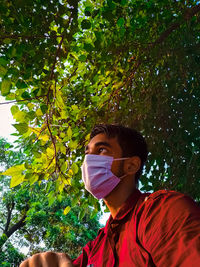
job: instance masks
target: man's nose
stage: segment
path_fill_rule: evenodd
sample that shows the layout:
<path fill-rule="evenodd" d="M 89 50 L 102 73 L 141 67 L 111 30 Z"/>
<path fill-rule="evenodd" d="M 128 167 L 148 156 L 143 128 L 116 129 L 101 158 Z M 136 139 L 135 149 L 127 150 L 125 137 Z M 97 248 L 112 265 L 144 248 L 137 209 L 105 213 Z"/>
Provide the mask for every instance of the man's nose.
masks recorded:
<path fill-rule="evenodd" d="M 97 155 L 98 153 L 94 151 L 91 150 L 86 153 L 88 154 L 92 154 Z"/>

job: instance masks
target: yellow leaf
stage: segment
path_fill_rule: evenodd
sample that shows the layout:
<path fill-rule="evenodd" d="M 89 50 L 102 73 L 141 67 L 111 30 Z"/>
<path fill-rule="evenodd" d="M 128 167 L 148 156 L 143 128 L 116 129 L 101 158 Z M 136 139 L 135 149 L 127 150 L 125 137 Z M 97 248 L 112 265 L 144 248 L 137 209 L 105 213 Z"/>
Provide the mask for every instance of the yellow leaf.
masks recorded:
<path fill-rule="evenodd" d="M 73 141 L 71 140 L 68 144 L 69 148 L 72 149 L 76 149 L 78 145 L 79 144 L 75 141 Z"/>
<path fill-rule="evenodd" d="M 68 175 L 71 176 L 73 175 L 73 171 L 70 169 L 69 168 Z"/>
<path fill-rule="evenodd" d="M 43 114 L 40 108 L 36 110 L 36 115 L 39 116 L 43 116 Z"/>
<path fill-rule="evenodd" d="M 1 94 L 4 96 L 8 95 L 10 91 L 11 81 L 9 80 L 3 80 L 1 84 Z"/>
<path fill-rule="evenodd" d="M 67 135 L 70 139 L 72 136 L 72 130 L 70 126 L 69 126 L 67 130 Z"/>
<path fill-rule="evenodd" d="M 8 169 L 4 172 L 1 174 L 4 175 L 11 176 L 21 174 L 23 170 L 24 172 L 25 168 L 24 164 L 23 164 L 21 165 L 12 166 L 12 167 Z"/>
<path fill-rule="evenodd" d="M 65 104 L 63 100 L 62 95 L 60 91 L 58 91 L 56 95 L 56 104 L 59 108 L 63 109 L 65 106 Z"/>
<path fill-rule="evenodd" d="M 79 60 L 76 54 L 75 53 L 71 53 L 72 56 L 77 60 Z"/>
<path fill-rule="evenodd" d="M 46 151 L 47 152 L 47 156 L 50 158 L 52 158 L 54 156 L 55 152 L 53 148 L 49 148 L 49 146 Z"/>
<path fill-rule="evenodd" d="M 34 184 L 37 180 L 38 181 L 39 176 L 37 175 L 32 175 L 30 179 L 29 180 L 30 185 Z"/>
<path fill-rule="evenodd" d="M 86 141 L 89 141 L 90 139 L 90 134 L 87 134 L 85 138 Z"/>
<path fill-rule="evenodd" d="M 61 170 L 64 174 L 65 173 L 67 169 L 68 163 L 65 161 L 61 166 Z"/>
<path fill-rule="evenodd" d="M 62 132 L 60 134 L 61 139 L 62 137 L 63 139 L 66 135 L 66 133 Z"/>
<path fill-rule="evenodd" d="M 40 139 L 46 142 L 49 141 L 50 138 L 49 135 L 45 134 L 44 135 L 40 135 L 39 138 Z"/>
<path fill-rule="evenodd" d="M 65 183 L 66 185 L 70 185 L 71 186 L 72 185 L 71 180 L 69 177 L 66 181 L 65 179 Z"/>
<path fill-rule="evenodd" d="M 123 82 L 120 81 L 120 82 L 114 84 L 113 87 L 114 88 L 118 88 L 122 87 L 123 83 Z"/>
<path fill-rule="evenodd" d="M 62 154 L 66 154 L 66 148 L 63 144 L 61 147 L 60 145 L 60 151 Z"/>
<path fill-rule="evenodd" d="M 25 177 L 25 175 L 21 174 L 13 176 L 12 176 L 11 180 L 10 185 L 11 188 L 16 186 L 23 182 Z"/>
<path fill-rule="evenodd" d="M 22 165 L 20 165 L 12 166 L 12 167 L 8 169 L 4 172 L 3 171 L 2 175 L 5 175 L 13 177 L 11 178 L 10 187 L 14 187 L 18 185 L 24 181 L 25 175 L 24 176 L 23 172 L 25 169 L 25 167 L 23 163 Z"/>
<path fill-rule="evenodd" d="M 66 148 L 62 143 L 58 143 L 56 144 L 57 152 L 59 152 L 59 150 L 62 154 L 66 154 Z"/>
<path fill-rule="evenodd" d="M 64 110 L 62 110 L 61 113 L 61 118 L 63 119 L 67 119 L 69 116 L 68 111 Z"/>
<path fill-rule="evenodd" d="M 26 118 L 26 113 L 22 111 L 17 111 L 19 112 L 16 112 L 13 116 L 16 121 L 20 122 L 24 122 L 25 116 Z"/>
<path fill-rule="evenodd" d="M 62 192 L 65 185 L 63 184 L 65 183 L 60 183 L 59 187 L 58 188 L 59 192 Z"/>
<path fill-rule="evenodd" d="M 64 215 L 67 215 L 71 209 L 71 208 L 72 207 L 68 206 L 64 209 L 64 213 L 63 211 Z"/>
<path fill-rule="evenodd" d="M 30 103 L 28 103 L 27 106 L 29 109 L 29 110 L 33 110 L 34 106 L 34 104 Z"/>
<path fill-rule="evenodd" d="M 32 129 L 30 128 L 29 127 L 27 132 L 23 134 L 23 137 L 26 138 L 30 136 L 32 132 Z"/>

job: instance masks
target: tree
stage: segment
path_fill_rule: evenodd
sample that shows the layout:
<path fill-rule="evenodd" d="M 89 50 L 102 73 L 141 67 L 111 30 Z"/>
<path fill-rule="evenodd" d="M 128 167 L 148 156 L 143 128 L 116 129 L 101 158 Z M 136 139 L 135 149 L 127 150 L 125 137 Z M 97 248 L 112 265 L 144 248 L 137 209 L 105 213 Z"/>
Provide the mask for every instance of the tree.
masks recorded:
<path fill-rule="evenodd" d="M 87 242 L 95 237 L 100 226 L 98 220 L 99 216 L 94 208 L 89 207 L 85 207 L 85 213 L 80 213 L 78 199 L 73 200 L 64 192 L 55 199 L 48 198 L 48 195 L 52 195 L 55 190 L 55 184 L 50 180 L 48 184 L 43 182 L 39 187 L 38 183 L 34 184 L 31 189 L 26 182 L 13 188 L 9 189 L 10 178 L 4 176 L 0 183 L 1 188 L 0 203 L 0 250 L 1 254 L 0 261 L 0 266 L 18 266 L 25 256 L 19 252 L 18 248 L 29 247 L 29 255 L 37 251 L 46 250 L 54 250 L 66 252 L 72 257 L 77 257 L 81 249 Z M 1 161 L 4 165 L 9 166 L 13 163 L 19 163 L 24 160 L 24 156 L 23 150 L 19 151 L 15 148 L 13 152 L 13 146 L 3 139 L 0 139 L 0 151 Z M 6 150 L 6 148 L 11 148 L 11 150 Z"/>
<path fill-rule="evenodd" d="M 14 200 L 12 191 L 15 190 L 9 190 L 9 183 L 8 179 L 2 179 L 1 177 L 0 184 L 0 226 L 0 266 L 10 267 L 11 266 L 18 266 L 24 258 L 24 256 L 17 248 L 13 246 L 9 239 L 9 237 L 13 235 L 17 230 L 24 226 L 24 222 L 23 221 L 25 217 L 20 215 L 16 216 L 14 208 L 16 204 Z M 14 147 L 4 139 L 0 137 L 0 158 L 1 168 L 7 168 L 12 166 L 12 164 L 18 164 L 22 163 L 24 157 L 21 152 L 17 152 L 13 149 Z"/>
<path fill-rule="evenodd" d="M 80 199 L 82 205 L 98 205 L 92 197 L 85 197 L 79 171 L 84 146 L 91 128 L 97 122 L 118 122 L 137 128 L 147 139 L 151 153 L 141 180 L 143 190 L 166 188 L 173 189 L 188 193 L 197 200 L 199 200 L 200 185 L 199 180 L 200 169 L 198 163 L 200 158 L 199 119 L 199 72 L 200 68 L 199 45 L 199 23 L 200 5 L 198 1 L 160 1 L 156 0 L 146 1 L 111 0 L 103 1 L 84 0 L 56 1 L 14 1 L 1 2 L 1 43 L 0 58 L 2 79 L 1 92 L 8 101 L 15 101 L 16 105 L 12 107 L 12 113 L 17 122 L 15 126 L 28 148 L 32 150 L 32 156 L 30 160 L 19 166 L 17 178 L 13 176 L 14 168 L 6 173 L 12 176 L 12 186 L 28 180 L 32 185 L 35 181 L 44 181 L 54 177 L 58 193 L 65 190 L 74 198 Z"/>

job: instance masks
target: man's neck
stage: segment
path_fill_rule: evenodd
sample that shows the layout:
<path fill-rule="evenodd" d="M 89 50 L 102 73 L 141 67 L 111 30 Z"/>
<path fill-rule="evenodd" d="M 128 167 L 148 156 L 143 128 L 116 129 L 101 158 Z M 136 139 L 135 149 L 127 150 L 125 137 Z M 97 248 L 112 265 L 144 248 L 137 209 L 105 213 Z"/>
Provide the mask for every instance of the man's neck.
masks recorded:
<path fill-rule="evenodd" d="M 119 188 L 118 186 L 106 197 L 105 197 L 104 201 L 110 211 L 113 218 L 115 218 L 116 215 L 125 202 L 128 198 L 136 189 L 136 188 L 135 184 L 131 184 L 131 185 L 127 187 L 127 184 L 126 186 L 120 183 Z"/>

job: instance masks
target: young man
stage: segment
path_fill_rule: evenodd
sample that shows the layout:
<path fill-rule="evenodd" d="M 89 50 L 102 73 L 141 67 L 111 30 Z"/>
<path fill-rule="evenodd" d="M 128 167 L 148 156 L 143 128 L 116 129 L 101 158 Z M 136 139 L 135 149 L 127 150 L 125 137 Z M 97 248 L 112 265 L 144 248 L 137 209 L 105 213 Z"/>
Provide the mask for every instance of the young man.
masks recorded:
<path fill-rule="evenodd" d="M 110 211 L 111 215 L 105 227 L 99 231 L 97 238 L 89 243 L 84 247 L 81 255 L 76 259 L 72 261 L 66 254 L 49 252 L 37 254 L 32 257 L 21 264 L 20 267 L 34 267 L 39 266 L 52 267 L 56 266 L 61 267 L 70 267 L 74 266 L 85 267 L 99 267 L 103 266 L 114 267 L 144 266 L 177 267 L 200 266 L 200 208 L 195 204 L 193 200 L 183 194 L 172 191 L 161 190 L 152 194 L 142 194 L 137 188 L 138 180 L 147 157 L 147 147 L 144 138 L 136 131 L 125 127 L 114 125 L 97 125 L 92 131 L 90 141 L 86 148 L 86 154 L 82 169 L 82 176 L 86 189 L 98 199 L 103 199 Z"/>

